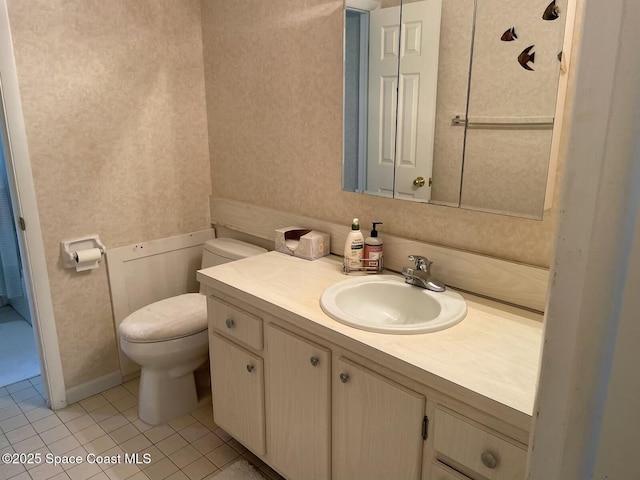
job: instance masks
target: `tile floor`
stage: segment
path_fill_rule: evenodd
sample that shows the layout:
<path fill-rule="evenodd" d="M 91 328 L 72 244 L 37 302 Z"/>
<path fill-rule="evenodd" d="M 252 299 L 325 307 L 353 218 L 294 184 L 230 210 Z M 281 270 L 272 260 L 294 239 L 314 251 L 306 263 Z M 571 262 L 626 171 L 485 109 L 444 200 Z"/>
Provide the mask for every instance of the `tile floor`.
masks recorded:
<path fill-rule="evenodd" d="M 280 480 L 280 476 L 213 422 L 210 403 L 166 424 L 153 427 L 142 422 L 137 415 L 138 380 L 134 380 L 55 412 L 46 407 L 40 376 L 0 388 L 0 456 L 6 453 L 40 453 L 43 460 L 39 465 L 4 464 L 0 458 L 0 480 L 126 480 L 207 480 L 220 470 L 243 457 L 253 464 L 267 479 Z M 44 460 L 48 454 L 86 459 L 89 453 L 106 456 L 128 453 L 150 454 L 150 464 L 93 464 L 85 462 L 77 465 L 48 465 Z"/>

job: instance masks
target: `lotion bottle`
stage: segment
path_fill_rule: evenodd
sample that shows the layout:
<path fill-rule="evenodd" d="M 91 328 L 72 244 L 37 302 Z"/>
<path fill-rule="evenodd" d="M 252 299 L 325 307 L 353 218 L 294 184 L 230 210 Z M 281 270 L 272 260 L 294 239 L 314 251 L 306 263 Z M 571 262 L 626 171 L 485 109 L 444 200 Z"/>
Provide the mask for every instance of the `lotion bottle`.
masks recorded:
<path fill-rule="evenodd" d="M 372 229 L 369 237 L 366 237 L 364 249 L 364 267 L 375 267 L 379 270 L 382 270 L 383 254 L 383 240 L 378 237 L 378 232 L 375 227 L 383 222 L 372 222 Z"/>
<path fill-rule="evenodd" d="M 364 238 L 360 230 L 359 222 L 359 218 L 354 218 L 352 222 L 351 231 L 348 235 L 345 243 L 344 254 L 344 260 L 346 265 L 350 268 L 354 269 L 362 267 L 362 263 L 364 246 Z"/>

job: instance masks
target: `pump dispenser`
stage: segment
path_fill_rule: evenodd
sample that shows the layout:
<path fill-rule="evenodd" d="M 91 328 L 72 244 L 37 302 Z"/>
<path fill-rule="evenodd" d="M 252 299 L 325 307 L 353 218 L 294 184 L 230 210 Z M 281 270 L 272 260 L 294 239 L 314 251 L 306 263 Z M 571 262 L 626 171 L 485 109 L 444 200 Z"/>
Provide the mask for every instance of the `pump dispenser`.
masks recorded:
<path fill-rule="evenodd" d="M 354 218 L 352 222 L 351 231 L 348 235 L 345 243 L 344 256 L 345 265 L 352 269 L 362 268 L 364 238 L 360 230 L 359 222 L 359 218 Z"/>
<path fill-rule="evenodd" d="M 372 222 L 372 229 L 369 237 L 366 237 L 364 249 L 364 267 L 374 267 L 381 271 L 383 267 L 383 240 L 378 236 L 378 232 L 375 227 L 382 224 L 382 222 Z"/>

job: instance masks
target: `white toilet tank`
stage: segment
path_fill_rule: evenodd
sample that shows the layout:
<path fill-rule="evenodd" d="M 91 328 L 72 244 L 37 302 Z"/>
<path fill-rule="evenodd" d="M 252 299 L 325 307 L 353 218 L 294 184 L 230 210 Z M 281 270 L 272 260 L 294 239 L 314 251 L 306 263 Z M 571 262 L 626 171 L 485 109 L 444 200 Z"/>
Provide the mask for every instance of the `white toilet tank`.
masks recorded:
<path fill-rule="evenodd" d="M 202 262 L 201 268 L 206 268 L 222 264 L 267 252 L 266 249 L 237 240 L 229 238 L 215 238 L 204 243 Z"/>
<path fill-rule="evenodd" d="M 267 252 L 264 248 L 243 242 L 235 239 L 227 238 L 215 238 L 205 242 L 203 249 L 201 268 L 207 268 Z M 200 294 L 204 294 L 205 287 L 201 283 L 200 290 Z"/>

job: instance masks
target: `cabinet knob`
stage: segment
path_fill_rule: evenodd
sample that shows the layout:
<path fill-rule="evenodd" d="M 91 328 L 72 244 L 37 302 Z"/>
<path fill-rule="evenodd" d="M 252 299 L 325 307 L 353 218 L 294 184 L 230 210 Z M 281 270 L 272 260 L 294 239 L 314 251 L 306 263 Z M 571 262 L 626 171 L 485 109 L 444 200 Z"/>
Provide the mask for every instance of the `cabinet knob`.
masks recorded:
<path fill-rule="evenodd" d="M 233 319 L 226 319 L 225 323 L 227 328 L 230 329 L 234 327 L 235 323 Z"/>
<path fill-rule="evenodd" d="M 248 364 L 246 366 L 247 371 L 251 373 L 255 368 L 254 365 Z"/>
<path fill-rule="evenodd" d="M 494 469 L 497 467 L 498 463 L 497 459 L 493 453 L 486 451 L 481 454 L 481 460 L 484 466 L 485 466 L 490 469 Z"/>
<path fill-rule="evenodd" d="M 343 383 L 347 383 L 349 380 L 349 375 L 345 373 L 341 373 L 339 377 L 341 382 Z"/>
<path fill-rule="evenodd" d="M 313 367 L 317 366 L 319 362 L 319 358 L 314 356 L 313 355 L 310 359 L 310 362 Z"/>

